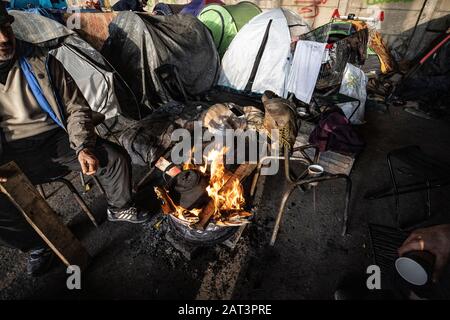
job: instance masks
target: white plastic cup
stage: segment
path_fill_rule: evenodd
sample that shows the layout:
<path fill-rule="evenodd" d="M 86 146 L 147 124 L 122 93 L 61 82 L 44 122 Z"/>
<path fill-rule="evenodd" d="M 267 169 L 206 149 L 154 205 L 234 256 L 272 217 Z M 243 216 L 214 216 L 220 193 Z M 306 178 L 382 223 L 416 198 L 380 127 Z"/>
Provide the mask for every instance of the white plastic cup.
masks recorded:
<path fill-rule="evenodd" d="M 309 165 L 308 168 L 308 178 L 312 178 L 319 177 L 324 173 L 324 169 L 322 166 L 315 164 L 313 165 Z M 318 182 L 314 182 L 309 184 L 312 186 L 317 186 Z"/>
<path fill-rule="evenodd" d="M 402 278 L 408 282 L 414 285 L 418 286 L 422 286 L 430 282 L 432 274 L 435 261 L 435 256 L 429 252 L 425 251 L 413 251 L 407 253 L 403 256 L 398 258 L 395 262 L 395 266 L 397 271 Z"/>

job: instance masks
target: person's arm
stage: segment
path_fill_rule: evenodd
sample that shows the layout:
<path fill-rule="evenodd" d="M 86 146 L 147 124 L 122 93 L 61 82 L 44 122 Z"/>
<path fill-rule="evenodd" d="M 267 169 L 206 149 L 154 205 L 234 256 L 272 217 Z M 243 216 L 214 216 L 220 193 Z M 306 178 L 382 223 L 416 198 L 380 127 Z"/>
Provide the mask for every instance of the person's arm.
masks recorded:
<path fill-rule="evenodd" d="M 68 135 L 71 146 L 76 152 L 82 168 L 83 173 L 90 175 L 95 173 L 98 167 L 98 161 L 92 152 L 95 146 L 97 136 L 94 130 L 94 126 L 92 120 L 92 112 L 87 102 L 73 79 L 58 60 L 51 55 L 49 58 L 49 66 L 51 73 L 53 83 L 58 91 L 61 101 L 65 108 Z"/>
<path fill-rule="evenodd" d="M 448 263 L 450 255 L 450 224 L 443 224 L 426 228 L 418 229 L 411 233 L 411 234 L 405 241 L 398 251 L 399 255 L 401 256 L 406 253 L 412 251 L 428 251 L 435 255 L 436 258 L 433 276 L 433 281 L 437 281 L 447 263 Z"/>

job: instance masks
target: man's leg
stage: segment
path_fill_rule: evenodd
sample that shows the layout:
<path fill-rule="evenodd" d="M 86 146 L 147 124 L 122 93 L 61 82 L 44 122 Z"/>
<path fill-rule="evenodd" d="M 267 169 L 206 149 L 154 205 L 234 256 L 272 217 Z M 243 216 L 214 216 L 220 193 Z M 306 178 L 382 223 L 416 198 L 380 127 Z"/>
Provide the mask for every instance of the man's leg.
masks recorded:
<path fill-rule="evenodd" d="M 18 210 L 5 194 L 0 193 L 0 243 L 12 248 L 18 249 L 24 252 L 29 252 L 29 255 L 27 263 L 27 274 L 34 276 L 38 276 L 43 274 L 51 267 L 54 257 L 51 250 L 50 250 L 42 239 L 26 220 L 22 213 Z"/>
<path fill-rule="evenodd" d="M 68 171 L 81 171 L 81 166 L 74 150 L 70 148 L 68 136 L 64 130 L 60 129 L 56 129 L 45 133 L 8 144 L 5 154 L 7 155 L 3 161 L 15 161 L 32 183 L 37 184 L 48 181 L 49 179 L 60 175 Z M 131 176 L 130 159 L 124 149 L 109 142 L 99 138 L 95 148 L 93 152 L 100 162 L 98 170 L 96 174 L 104 188 L 107 194 L 109 208 L 117 209 L 128 207 L 131 203 Z"/>
<path fill-rule="evenodd" d="M 106 193 L 109 208 L 116 209 L 128 208 L 132 205 L 131 182 L 131 169 L 130 158 L 121 147 L 102 139 L 98 138 L 96 146 L 92 151 L 99 161 L 99 167 L 96 174 Z M 61 166 L 65 167 L 71 171 L 81 172 L 81 166 L 75 151 L 70 148 L 67 135 L 57 136 L 56 146 L 52 160 L 56 166 Z"/>
<path fill-rule="evenodd" d="M 11 202 L 5 194 L 0 193 L 0 241 L 7 246 L 10 247 L 19 249 L 24 252 L 44 247 L 45 243 L 42 239 L 28 223 L 23 215 Z"/>
<path fill-rule="evenodd" d="M 131 162 L 129 157 L 123 148 L 112 143 L 102 139 L 98 139 L 95 149 L 91 150 L 100 162 L 96 174 L 105 190 L 107 196 L 108 206 L 107 215 L 109 221 L 124 221 L 132 223 L 141 223 L 148 220 L 149 214 L 144 210 L 136 208 L 132 203 L 131 184 Z M 56 157 L 51 160 L 60 166 L 64 166 L 73 171 L 81 171 L 81 166 L 75 153 L 69 146 L 68 138 L 63 136 L 57 140 L 55 151 Z"/>
<path fill-rule="evenodd" d="M 98 158 L 100 165 L 96 175 L 104 188 L 107 195 L 108 205 L 109 208 L 116 209 L 129 208 L 132 204 L 132 197 L 131 162 L 130 158 L 124 149 L 112 143 L 103 140 L 99 140 L 93 153 Z"/>
<path fill-rule="evenodd" d="M 39 276 L 46 272 L 51 266 L 54 259 L 53 253 L 43 240 L 26 220 L 22 214 L 10 201 L 5 194 L 0 194 L 0 244 L 19 249 L 24 252 L 29 252 L 27 263 L 27 274 L 34 276 Z M 14 160 L 26 176 L 35 184 L 41 183 L 51 177 L 62 173 L 65 168 L 55 168 L 51 160 L 51 154 L 54 147 L 52 143 L 58 134 L 65 134 L 62 129 L 49 131 L 39 135 L 7 143 L 4 140 L 4 149 L 3 156 L 0 162 L 5 163 Z"/>

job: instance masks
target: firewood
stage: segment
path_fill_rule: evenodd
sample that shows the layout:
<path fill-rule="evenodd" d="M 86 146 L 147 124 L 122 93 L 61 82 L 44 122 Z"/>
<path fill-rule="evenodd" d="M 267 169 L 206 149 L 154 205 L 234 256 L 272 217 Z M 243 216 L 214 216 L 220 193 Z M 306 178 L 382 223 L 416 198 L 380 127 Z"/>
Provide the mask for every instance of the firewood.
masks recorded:
<path fill-rule="evenodd" d="M 245 163 L 240 165 L 237 169 L 228 179 L 221 189 L 222 190 L 226 190 L 231 187 L 234 180 L 233 178 L 237 179 L 241 182 L 255 170 L 258 164 Z M 215 205 L 213 200 L 210 200 L 199 215 L 200 221 L 193 226 L 195 228 L 200 230 L 204 230 L 207 224 L 213 215 L 215 211 Z"/>
<path fill-rule="evenodd" d="M 165 189 L 161 187 L 155 187 L 154 189 L 157 196 L 161 201 L 161 206 L 164 214 L 170 214 L 174 212 L 175 210 L 175 206 L 172 201 L 170 197 L 167 193 Z"/>

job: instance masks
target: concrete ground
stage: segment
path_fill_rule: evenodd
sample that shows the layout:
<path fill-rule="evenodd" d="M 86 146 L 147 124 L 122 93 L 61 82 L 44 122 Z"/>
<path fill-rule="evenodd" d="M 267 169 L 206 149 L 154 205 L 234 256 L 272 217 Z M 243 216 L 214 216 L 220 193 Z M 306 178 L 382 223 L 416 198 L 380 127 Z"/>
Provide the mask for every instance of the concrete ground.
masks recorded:
<path fill-rule="evenodd" d="M 366 124 L 358 128 L 367 143 L 367 147 L 357 159 L 352 172 L 353 187 L 349 236 L 341 237 L 344 188 L 342 181 L 318 185 L 315 213 L 312 204 L 312 192 L 296 192 L 289 202 L 275 246 L 271 249 L 267 245 L 282 192 L 281 175 L 268 177 L 255 221 L 245 231 L 236 248 L 232 250 L 221 245 L 203 249 L 189 261 L 165 240 L 163 227 L 157 230 L 153 227 L 159 215 L 146 225 L 105 222 L 96 230 L 81 212 L 70 195 L 60 189 L 49 202 L 64 218 L 94 258 L 89 268 L 82 275 L 82 290 L 67 291 L 65 267 L 58 264 L 46 275 L 40 278 L 30 278 L 25 275 L 25 254 L 0 246 L 0 299 L 108 299 L 285 299 L 332 299 L 334 291 L 340 280 L 348 274 L 364 275 L 367 266 L 373 263 L 368 230 L 369 221 L 393 226 L 394 201 L 390 199 L 371 201 L 362 199 L 367 191 L 389 183 L 385 158 L 387 151 L 410 144 L 420 145 L 426 152 L 450 163 L 450 128 L 448 119 L 424 120 L 406 113 L 400 108 L 393 107 L 387 112 L 369 108 L 366 113 Z M 449 221 L 449 188 L 433 192 L 433 222 Z M 402 198 L 400 209 L 402 214 L 420 216 L 424 211 L 423 195 L 417 194 Z M 99 218 L 104 219 L 105 203 L 95 188 L 85 196 Z M 151 186 L 139 194 L 139 202 L 151 208 L 156 206 Z M 142 168 L 136 168 L 135 178 L 143 174 Z M 78 185 L 76 175 L 73 182 Z"/>

